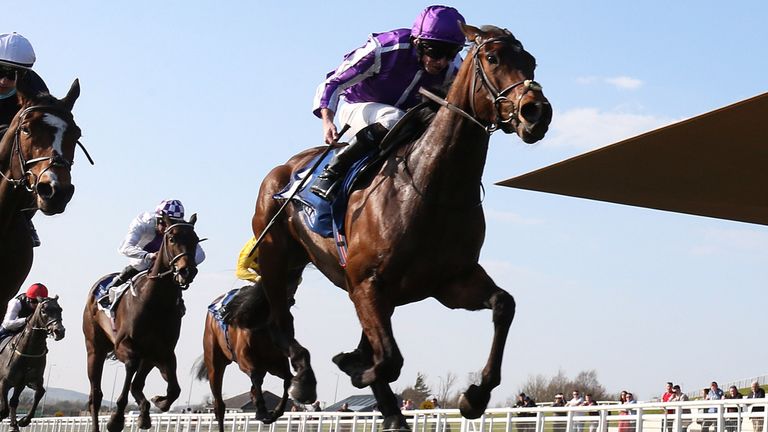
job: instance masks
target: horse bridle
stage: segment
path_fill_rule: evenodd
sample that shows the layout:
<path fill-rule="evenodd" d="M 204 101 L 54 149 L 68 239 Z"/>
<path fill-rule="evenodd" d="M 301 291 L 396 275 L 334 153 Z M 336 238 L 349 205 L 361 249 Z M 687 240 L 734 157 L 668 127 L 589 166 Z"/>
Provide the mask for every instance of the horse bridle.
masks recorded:
<path fill-rule="evenodd" d="M 44 327 L 37 327 L 33 325 L 30 329 L 33 331 L 45 331 L 50 337 L 54 331 L 51 327 L 51 325 L 61 321 L 61 319 L 52 318 L 46 322 Z M 48 351 L 47 346 L 42 353 L 38 354 L 30 354 L 24 353 L 18 350 L 15 344 L 13 348 L 15 354 L 22 357 L 33 358 L 38 358 L 47 355 Z M 50 299 L 43 299 L 37 307 L 37 308 L 41 308 L 46 302 L 50 301 Z M 24 327 L 24 331 L 26 331 L 28 327 Z"/>
<path fill-rule="evenodd" d="M 183 226 L 186 227 L 190 227 L 194 230 L 194 225 L 186 222 L 180 222 L 171 225 L 166 228 L 163 234 L 163 256 L 168 262 L 168 270 L 164 272 L 147 276 L 152 279 L 158 279 L 166 276 L 172 274 L 175 281 L 179 271 L 175 264 L 182 256 L 188 256 L 195 260 L 195 254 L 191 252 L 183 252 L 172 257 L 167 246 L 167 239 L 172 228 Z M 186 289 L 188 287 L 179 285 L 182 289 Z"/>
<path fill-rule="evenodd" d="M 13 185 L 14 188 L 24 186 L 26 190 L 35 194 L 37 193 L 37 188 L 40 179 L 45 172 L 54 167 L 62 167 L 70 172 L 73 161 L 68 160 L 62 155 L 56 154 L 52 148 L 52 156 L 45 156 L 26 160 L 21 150 L 20 143 L 20 134 L 22 130 L 22 125 L 27 115 L 34 111 L 38 111 L 55 115 L 64 119 L 68 125 L 75 124 L 71 112 L 52 106 L 38 105 L 34 105 L 26 108 L 22 111 L 19 117 L 18 125 L 14 132 L 13 143 L 11 154 L 11 158 L 13 158 L 13 153 L 17 153 L 21 171 L 21 177 L 17 179 L 7 176 L 0 170 L 0 175 Z M 49 161 L 51 162 L 41 173 L 37 175 L 31 172 L 31 167 L 40 162 Z M 82 143 L 79 140 L 75 143 L 82 149 L 90 163 L 94 164 L 93 160 Z M 34 178 L 34 181 L 30 182 L 29 178 Z"/>
<path fill-rule="evenodd" d="M 456 113 L 461 115 L 479 126 L 489 135 L 499 129 L 499 124 L 508 124 L 516 121 L 519 111 L 519 106 L 523 97 L 530 91 L 542 91 L 542 86 L 534 80 L 525 79 L 514 83 L 500 90 L 491 82 L 479 58 L 480 49 L 487 44 L 496 42 L 520 44 L 508 30 L 506 35 L 483 40 L 478 35 L 473 56 L 473 67 L 475 71 L 472 77 L 470 93 L 470 104 L 471 114 L 424 89 L 420 87 L 419 92 L 428 98 Z M 490 94 L 490 98 L 493 103 L 496 116 L 495 121 L 487 125 L 484 124 L 476 118 L 476 112 L 474 104 L 474 95 L 476 91 L 478 75 L 480 78 L 482 87 Z M 511 100 L 506 96 L 510 91 L 522 85 L 525 89 L 516 100 Z M 501 105 L 506 102 L 512 104 L 512 111 L 506 119 L 501 115 Z"/>

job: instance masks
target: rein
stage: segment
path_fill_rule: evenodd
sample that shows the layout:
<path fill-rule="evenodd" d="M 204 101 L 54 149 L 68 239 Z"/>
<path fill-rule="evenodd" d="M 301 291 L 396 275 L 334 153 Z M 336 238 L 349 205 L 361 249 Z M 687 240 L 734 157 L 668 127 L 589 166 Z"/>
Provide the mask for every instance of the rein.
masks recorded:
<path fill-rule="evenodd" d="M 442 106 L 480 126 L 489 136 L 498 129 L 500 123 L 510 123 L 515 120 L 519 112 L 519 104 L 523 97 L 530 91 L 542 91 L 542 86 L 533 80 L 525 79 L 512 84 L 500 91 L 490 80 L 481 62 L 478 58 L 481 48 L 487 44 L 497 42 L 517 42 L 512 35 L 508 35 L 478 41 L 472 56 L 473 65 L 475 72 L 472 76 L 470 95 L 470 108 L 473 114 L 469 114 L 461 108 L 434 94 L 423 88 L 419 88 L 419 93 Z M 473 96 L 476 91 L 478 75 L 480 77 L 482 86 L 490 94 L 494 107 L 496 115 L 495 121 L 486 125 L 476 118 L 476 113 Z M 511 103 L 513 108 L 511 113 L 506 119 L 502 118 L 500 107 L 503 102 Z M 516 101 L 508 99 L 506 94 L 522 85 L 525 89 Z"/>
<path fill-rule="evenodd" d="M 159 279 L 172 274 L 175 276 L 178 272 L 178 269 L 174 265 L 182 256 L 190 256 L 194 261 L 194 255 L 189 252 L 183 252 L 175 256 L 171 257 L 166 245 L 168 236 L 172 228 L 181 226 L 190 227 L 194 229 L 194 225 L 186 222 L 182 222 L 173 224 L 167 227 L 163 235 L 163 256 L 168 262 L 168 269 L 164 272 L 153 275 L 146 276 L 151 279 Z M 184 289 L 187 287 L 181 287 Z"/>
<path fill-rule="evenodd" d="M 74 123 L 72 113 L 52 106 L 34 105 L 24 109 L 19 116 L 19 126 L 14 130 L 13 145 L 11 153 L 11 160 L 13 157 L 13 152 L 17 154 L 22 173 L 20 178 L 16 179 L 8 176 L 1 172 L 0 175 L 15 188 L 22 186 L 29 192 L 37 195 L 37 188 L 40 178 L 45 172 L 54 167 L 62 167 L 70 171 L 74 161 L 69 161 L 61 155 L 55 153 L 50 156 L 45 156 L 26 160 L 23 155 L 20 146 L 20 139 L 21 125 L 25 118 L 30 112 L 39 111 L 52 114 L 63 117 L 69 125 Z M 30 168 L 38 162 L 50 161 L 50 163 L 38 176 L 31 172 Z M 75 143 L 82 149 L 90 163 L 94 166 L 94 161 L 82 143 L 79 140 Z M 31 177 L 35 181 L 30 181 Z"/>

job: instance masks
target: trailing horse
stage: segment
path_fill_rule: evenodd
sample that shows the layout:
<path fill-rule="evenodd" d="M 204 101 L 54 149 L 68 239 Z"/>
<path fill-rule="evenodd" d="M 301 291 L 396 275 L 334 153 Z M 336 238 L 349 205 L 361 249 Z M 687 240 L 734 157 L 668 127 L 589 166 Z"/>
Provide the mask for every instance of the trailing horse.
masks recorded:
<path fill-rule="evenodd" d="M 73 163 L 75 147 L 81 134 L 71 112 L 80 91 L 79 82 L 75 80 L 66 96 L 61 101 L 48 94 L 34 94 L 24 86 L 25 80 L 19 80 L 17 92 L 21 107 L 0 141 L 0 317 L 4 314 L 7 302 L 16 294 L 29 272 L 33 258 L 33 246 L 29 231 L 28 220 L 37 209 L 48 215 L 62 213 L 73 195 L 75 186 L 71 183 L 71 167 Z"/>
<path fill-rule="evenodd" d="M 241 371 L 248 375 L 251 381 L 251 397 L 256 410 L 256 418 L 266 424 L 271 423 L 281 417 L 285 410 L 292 375 L 288 361 L 279 348 L 272 341 L 268 322 L 269 306 L 260 283 L 241 288 L 237 293 L 224 307 L 226 311 L 223 317 L 217 317 L 215 311 L 209 310 L 206 316 L 203 344 L 204 352 L 202 361 L 196 366 L 196 375 L 199 380 L 208 379 L 213 397 L 214 411 L 220 432 L 224 432 L 224 416 L 225 406 L 222 395 L 222 387 L 224 372 L 229 364 L 236 362 Z M 282 398 L 274 411 L 269 412 L 266 407 L 261 387 L 266 373 L 282 378 L 284 383 Z M 214 304 L 222 300 L 221 296 Z"/>
<path fill-rule="evenodd" d="M 511 295 L 497 286 L 478 262 L 486 228 L 481 203 L 481 179 L 488 151 L 490 133 L 497 129 L 516 134 L 527 144 L 543 139 L 553 111 L 534 78 L 535 60 L 509 31 L 491 26 L 461 26 L 472 45 L 445 100 L 436 99 L 442 106 L 422 136 L 388 155 L 381 166 L 361 178 L 350 194 L 344 224 L 348 245 L 346 268 L 340 267 L 335 238 L 325 238 L 311 231 L 305 224 L 298 205 L 286 207 L 259 246 L 259 263 L 276 330 L 275 339 L 296 370 L 290 394 L 301 403 L 314 400 L 317 386 L 306 349 L 294 337 L 293 319 L 288 303 L 306 265 L 311 261 L 332 283 L 346 290 L 355 307 L 363 332 L 356 350 L 335 356 L 334 361 L 350 378 L 358 389 L 370 385 L 384 419 L 384 429 L 408 429 L 389 384 L 398 378 L 404 361 L 393 335 L 391 320 L 395 307 L 433 297 L 447 307 L 472 310 L 491 309 L 494 331 L 490 353 L 478 384 L 471 385 L 461 396 L 460 411 L 467 418 L 478 418 L 486 409 L 492 389 L 500 385 L 502 357 L 516 305 Z M 287 185 L 292 176 L 323 151 L 322 147 L 304 151 L 272 170 L 262 182 L 252 222 L 254 236 L 260 236 L 281 205 L 273 197 Z"/>
<path fill-rule="evenodd" d="M 65 335 L 65 329 L 62 323 L 62 309 L 59 304 L 57 295 L 55 298 L 44 298 L 40 300 L 35 310 L 20 333 L 12 336 L 0 353 L 0 420 L 10 417 L 10 430 L 15 431 L 30 424 L 39 402 L 46 391 L 44 387 L 44 372 L 46 364 L 47 349 L 46 338 L 51 335 L 57 341 L 62 339 Z M 34 399 L 28 414 L 17 421 L 16 414 L 20 395 L 26 386 L 34 391 Z M 13 388 L 13 395 L 9 401 L 8 392 Z"/>
<path fill-rule="evenodd" d="M 194 279 L 197 273 L 195 254 L 199 239 L 194 230 L 197 215 L 193 215 L 188 222 L 173 223 L 164 215 L 166 228 L 161 245 L 154 263 L 149 272 L 138 276 L 133 280 L 131 289 L 126 291 L 113 308 L 115 312 L 114 321 L 97 306 L 95 292 L 107 277 L 101 278 L 89 292 L 83 316 L 83 328 L 87 353 L 87 364 L 90 387 L 89 407 L 93 420 L 93 432 L 99 431 L 98 414 L 102 399 L 101 380 L 105 360 L 111 354 L 125 365 L 126 372 L 122 390 L 116 402 L 116 408 L 107 425 L 109 432 L 118 432 L 124 428 L 124 413 L 130 390 L 140 410 L 138 427 L 145 430 L 152 426 L 149 411 L 149 403 L 143 393 L 146 377 L 155 366 L 167 382 L 167 395 L 155 396 L 151 401 L 162 411 L 168 411 L 180 393 L 176 371 L 177 363 L 174 350 L 179 337 L 182 317 L 185 312 L 182 293 Z"/>

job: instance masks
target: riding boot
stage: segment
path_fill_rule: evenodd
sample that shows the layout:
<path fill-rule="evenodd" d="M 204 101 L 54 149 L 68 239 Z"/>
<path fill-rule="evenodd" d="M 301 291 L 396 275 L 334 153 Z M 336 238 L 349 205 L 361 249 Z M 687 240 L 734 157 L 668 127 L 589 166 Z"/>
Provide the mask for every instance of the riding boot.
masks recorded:
<path fill-rule="evenodd" d="M 319 174 L 311 189 L 313 193 L 328 201 L 332 201 L 341 182 L 347 172 L 353 163 L 360 159 L 363 155 L 376 148 L 381 140 L 387 134 L 387 129 L 379 123 L 373 123 L 360 130 L 348 143 L 345 147 L 339 149 L 328 165 L 325 166 L 323 172 Z"/>
<path fill-rule="evenodd" d="M 102 297 L 99 298 L 98 301 L 104 308 L 108 308 L 112 302 L 111 295 L 110 295 L 114 288 L 119 286 L 127 282 L 134 276 L 139 273 L 139 270 L 133 266 L 129 265 L 124 268 L 119 275 L 116 276 L 105 288 L 105 292 Z"/>
<path fill-rule="evenodd" d="M 41 241 L 34 225 L 32 221 L 32 218 L 33 214 L 28 216 L 27 215 L 27 220 L 29 233 L 33 244 L 33 247 L 38 247 L 41 245 Z"/>

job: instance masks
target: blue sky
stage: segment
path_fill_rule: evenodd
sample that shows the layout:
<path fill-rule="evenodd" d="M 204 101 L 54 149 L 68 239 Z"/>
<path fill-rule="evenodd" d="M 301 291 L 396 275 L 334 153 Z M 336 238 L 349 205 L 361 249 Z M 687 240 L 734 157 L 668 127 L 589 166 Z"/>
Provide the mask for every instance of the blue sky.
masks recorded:
<path fill-rule="evenodd" d="M 765 373 L 764 309 L 768 233 L 758 226 L 497 187 L 494 183 L 631 136 L 765 92 L 768 2 L 723 2 L 514 2 L 493 0 L 453 2 L 470 24 L 508 27 L 538 60 L 537 79 L 556 109 L 549 136 L 532 147 L 500 132 L 493 136 L 484 178 L 488 230 L 481 260 L 497 283 L 515 296 L 518 306 L 505 357 L 502 384 L 492 395 L 493 406 L 510 398 L 530 375 L 595 369 L 609 391 L 630 390 L 644 400 L 661 393 L 666 380 L 682 384 L 685 392 L 715 379 L 723 382 Z M 87 290 L 101 274 L 119 270 L 126 262 L 116 251 L 131 218 L 165 198 L 177 198 L 199 216 L 198 229 L 209 257 L 185 297 L 188 310 L 178 348 L 182 403 L 200 401 L 208 392 L 207 383 L 190 382 L 190 365 L 200 353 L 205 306 L 220 293 L 239 284 L 232 274 L 237 251 L 250 235 L 250 220 L 259 183 L 268 171 L 302 149 L 322 143 L 320 122 L 310 114 L 315 87 L 348 51 L 362 44 L 369 33 L 409 26 L 421 9 L 431 3 L 399 1 L 353 6 L 348 2 L 95 2 L 46 2 L 43 8 L 5 8 L 0 30 L 23 33 L 34 45 L 39 59 L 35 67 L 55 95 L 63 96 L 74 78 L 80 78 L 82 91 L 74 110 L 86 145 L 97 163 L 92 168 L 80 153 L 72 172 L 78 190 L 64 215 L 34 219 L 42 239 L 28 283 L 42 281 L 61 297 L 68 334 L 65 340 L 50 344 L 51 386 L 88 392 L 80 319 Z M 457 375 L 463 389 L 466 375 L 483 367 L 492 333 L 490 312 L 450 311 L 430 300 L 398 309 L 393 326 L 406 362 L 395 390 L 411 385 L 420 371 L 434 387 L 449 371 Z M 334 367 L 329 358 L 356 345 L 360 329 L 346 293 L 325 282 L 316 270 L 308 269 L 294 309 L 297 336 L 311 352 L 319 383 L 319 399 L 327 403 L 359 392 Z M 232 366 L 225 379 L 225 392 L 230 396 L 249 389 L 247 378 Z M 104 394 L 110 397 L 118 365 L 105 369 Z M 159 374 L 151 373 L 147 395 L 164 390 Z M 265 387 L 276 393 L 281 386 L 272 378 Z"/>

